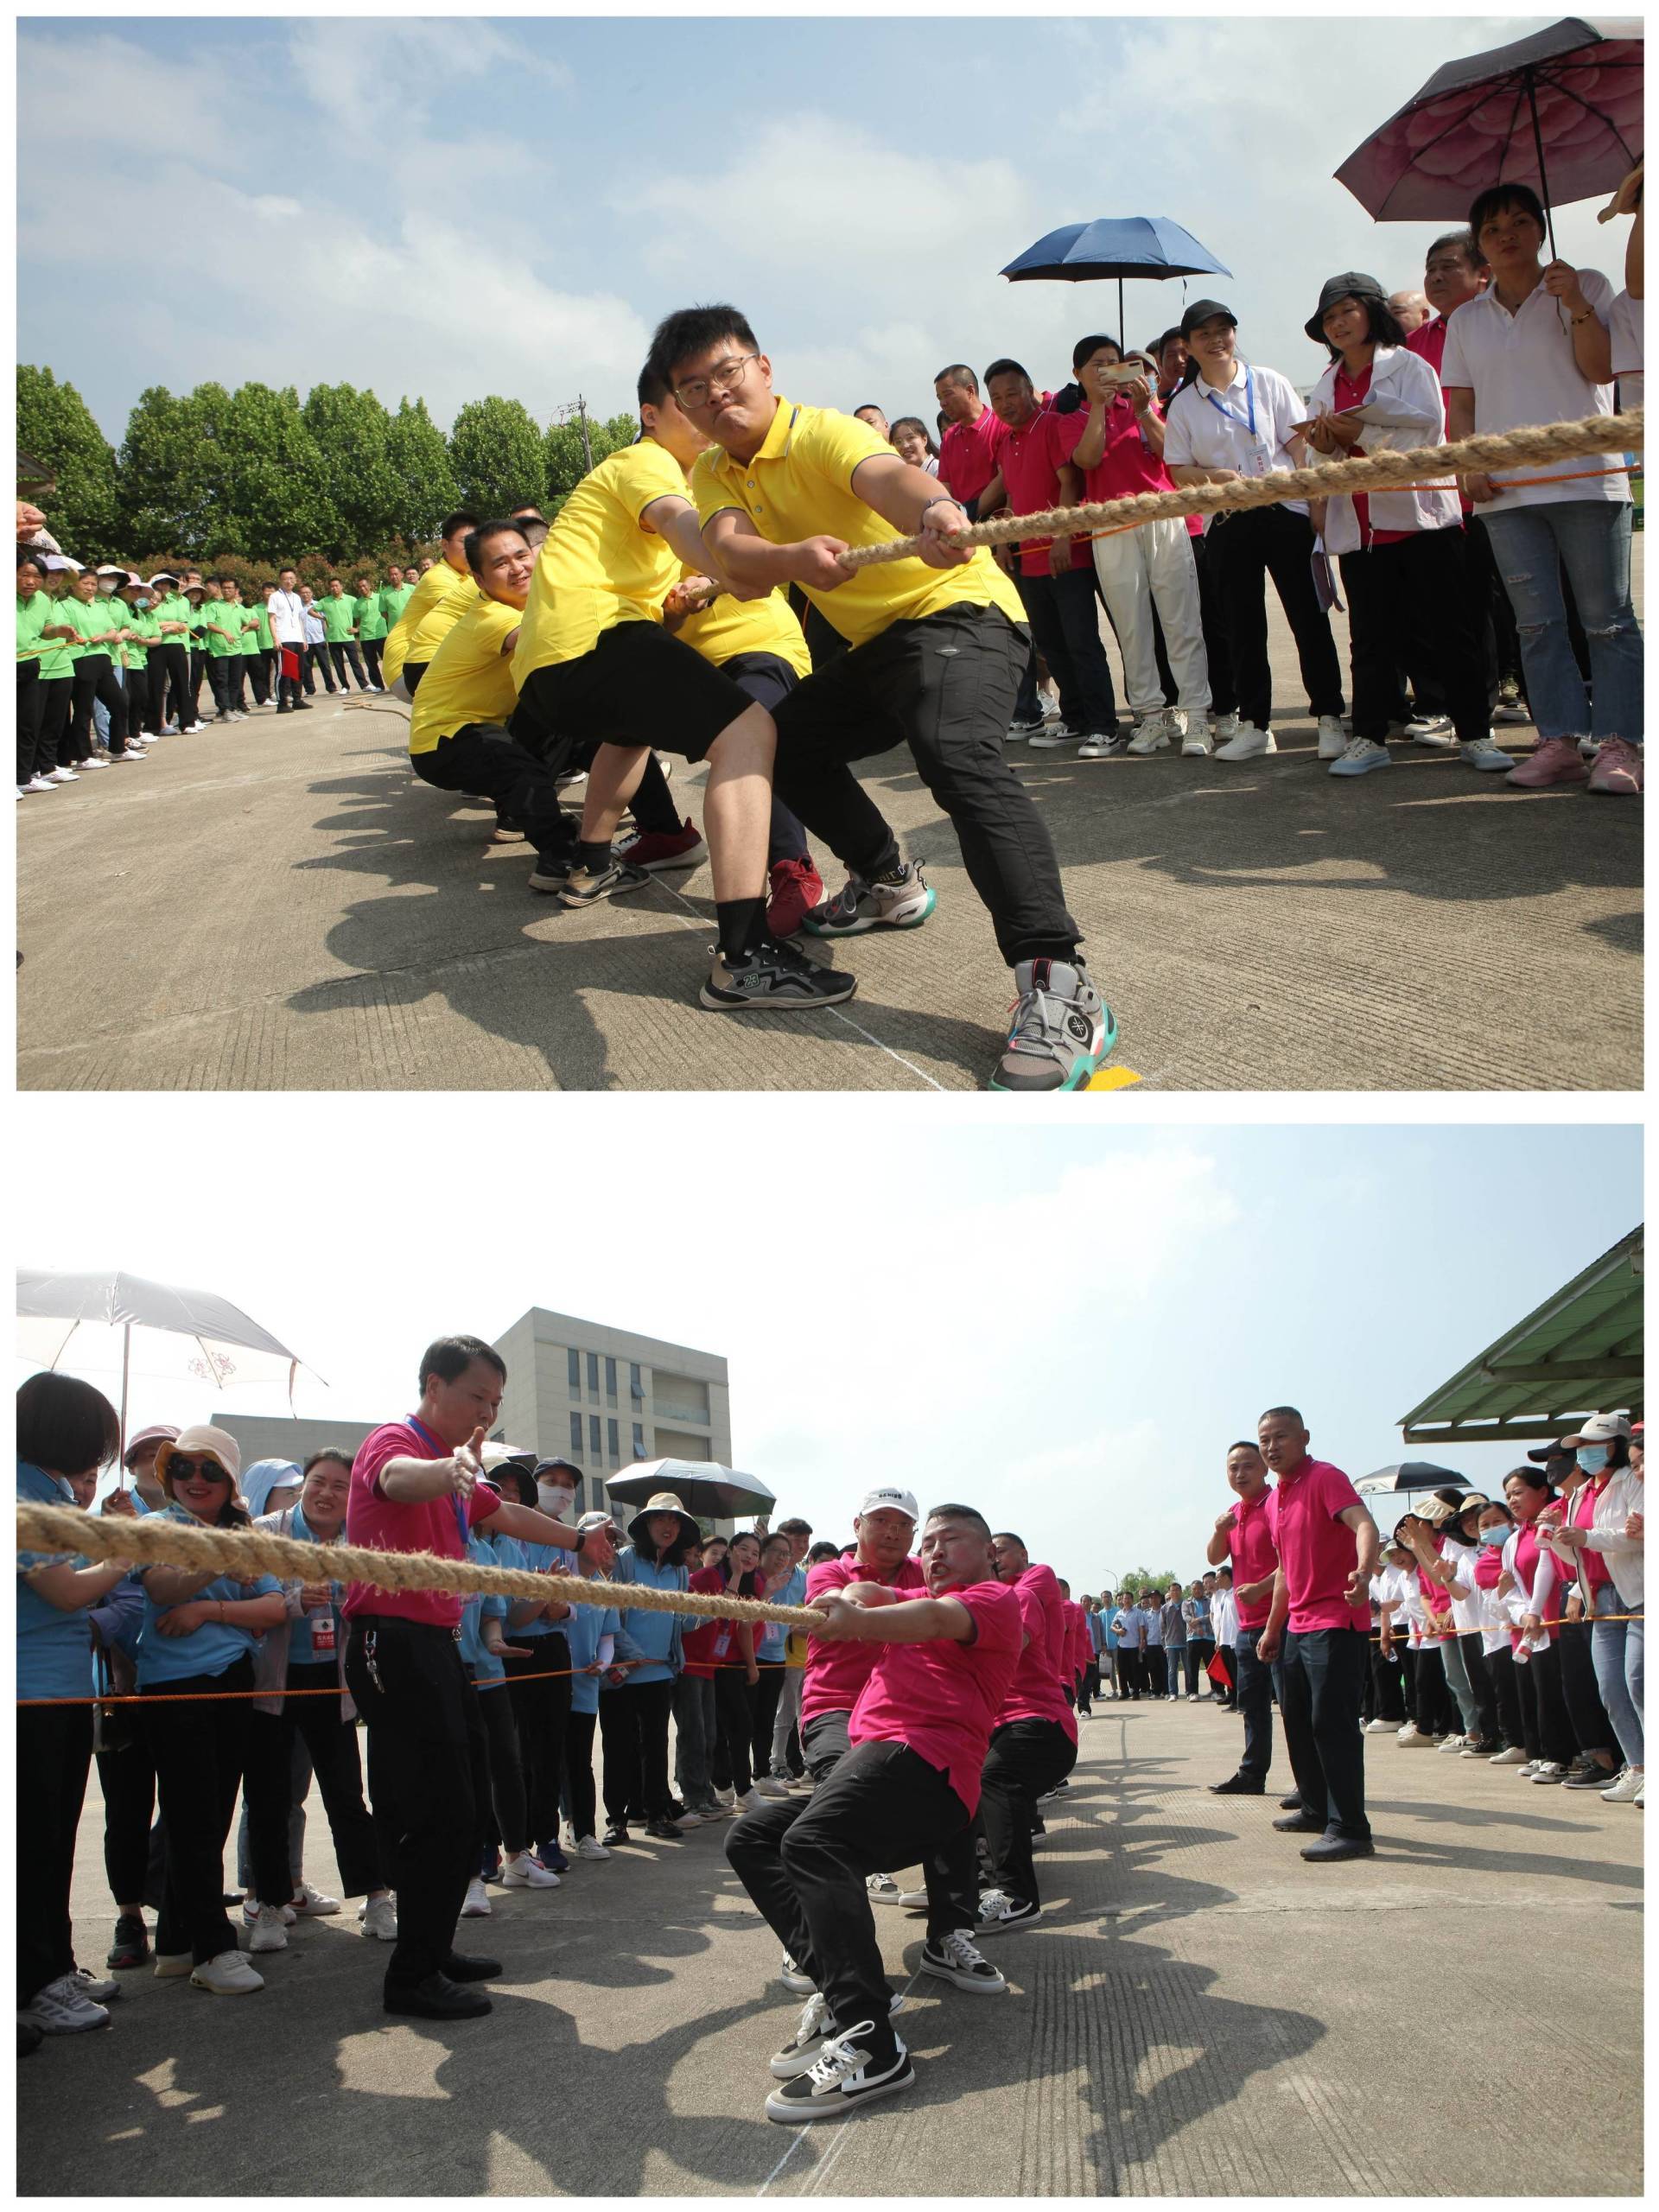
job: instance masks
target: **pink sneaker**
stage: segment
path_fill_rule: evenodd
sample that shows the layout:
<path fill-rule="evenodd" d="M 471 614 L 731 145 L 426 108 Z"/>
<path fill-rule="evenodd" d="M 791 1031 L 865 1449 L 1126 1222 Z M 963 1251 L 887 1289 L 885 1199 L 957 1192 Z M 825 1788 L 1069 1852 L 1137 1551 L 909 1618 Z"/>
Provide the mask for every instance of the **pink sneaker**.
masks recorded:
<path fill-rule="evenodd" d="M 1510 784 L 1526 788 L 1541 788 L 1556 785 L 1589 782 L 1591 773 L 1579 753 L 1577 741 L 1568 736 L 1541 740 L 1531 755 L 1510 772 L 1506 779 Z"/>
<path fill-rule="evenodd" d="M 1623 739 L 1610 736 L 1602 741 L 1589 775 L 1588 787 L 1591 791 L 1611 795 L 1640 796 L 1643 788 L 1642 752 Z"/>

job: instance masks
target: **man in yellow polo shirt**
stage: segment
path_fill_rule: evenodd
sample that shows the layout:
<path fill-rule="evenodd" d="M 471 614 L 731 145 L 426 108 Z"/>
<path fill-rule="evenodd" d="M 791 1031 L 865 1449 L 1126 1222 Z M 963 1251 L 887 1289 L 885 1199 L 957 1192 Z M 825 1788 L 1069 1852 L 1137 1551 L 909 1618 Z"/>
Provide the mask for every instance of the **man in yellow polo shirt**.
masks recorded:
<path fill-rule="evenodd" d="M 486 523 L 464 536 L 464 554 L 477 589 L 471 603 L 448 630 L 429 664 L 412 709 L 409 740 L 411 769 L 437 789 L 490 799 L 502 826 L 521 830 L 537 850 L 537 862 L 530 880 L 532 889 L 556 893 L 566 883 L 575 847 L 575 823 L 560 805 L 556 778 L 543 759 L 515 741 L 506 728 L 518 704 L 512 661 L 537 556 L 515 523 Z"/>
<path fill-rule="evenodd" d="M 1001 950 L 1015 973 L 1017 1010 L 990 1088 L 1019 1091 L 1083 1088 L 1116 1040 L 1116 1027 L 1081 960 L 1051 840 L 1031 798 L 1007 765 L 1001 748 L 1030 645 L 1018 594 L 987 552 L 950 543 L 969 523 L 963 510 L 862 423 L 779 398 L 751 327 L 733 306 L 684 309 L 658 326 L 650 357 L 688 417 L 715 441 L 691 474 L 709 556 L 746 593 L 795 582 L 851 647 L 816 671 L 777 710 L 779 794 L 849 869 L 844 889 L 807 918 L 813 933 L 832 937 L 916 924 L 930 912 L 933 897 L 848 764 L 906 742 L 923 779 L 955 827 L 969 879 L 990 912 Z M 846 548 L 921 533 L 925 554 L 848 572 L 838 558 Z"/>
<path fill-rule="evenodd" d="M 401 676 L 406 695 L 412 699 L 445 633 L 474 601 L 477 588 L 467 564 L 464 547 L 467 535 L 478 527 L 480 518 L 470 511 L 458 510 L 446 518 L 441 526 L 442 556 L 422 576 L 386 639 L 382 659 L 388 687 L 396 687 Z"/>
<path fill-rule="evenodd" d="M 611 842 L 654 747 L 709 765 L 703 809 L 716 907 L 717 950 L 698 1002 L 713 1010 L 830 1005 L 853 995 L 855 979 L 817 964 L 767 931 L 766 898 L 774 724 L 766 707 L 664 625 L 664 605 L 674 594 L 677 620 L 688 594 L 677 592 L 686 564 L 700 569 L 723 589 L 728 579 L 709 563 L 683 471 L 700 442 L 666 394 L 657 408 L 643 379 L 639 397 L 654 417 L 638 442 L 604 459 L 565 500 L 539 552 L 513 664 L 521 697 L 513 733 L 556 769 L 594 746 L 585 796 L 579 862 L 562 895 L 567 904 L 584 904 L 649 884 L 650 875 L 613 852 Z"/>

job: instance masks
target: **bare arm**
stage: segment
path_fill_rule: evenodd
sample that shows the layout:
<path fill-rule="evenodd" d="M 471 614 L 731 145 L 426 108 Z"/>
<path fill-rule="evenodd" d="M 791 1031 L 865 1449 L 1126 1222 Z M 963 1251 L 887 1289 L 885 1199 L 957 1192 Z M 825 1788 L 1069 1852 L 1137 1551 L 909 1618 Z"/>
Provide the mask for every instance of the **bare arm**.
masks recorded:
<path fill-rule="evenodd" d="M 1268 1662 L 1277 1656 L 1288 1611 L 1287 1590 L 1282 1567 L 1275 1571 L 1269 1618 L 1258 1639 L 1256 1656 Z"/>
<path fill-rule="evenodd" d="M 1206 1549 L 1206 1563 L 1213 1567 L 1219 1567 L 1229 1562 L 1230 1555 L 1230 1536 L 1233 1525 L 1233 1517 L 1230 1511 L 1219 1516 Z"/>
<path fill-rule="evenodd" d="M 197 1571 L 174 1567 L 156 1567 L 143 1576 L 146 1594 L 157 1608 L 177 1605 L 193 1598 L 223 1572 L 217 1566 Z"/>
<path fill-rule="evenodd" d="M 814 1633 L 823 1639 L 909 1644 L 943 1638 L 968 1643 L 976 1639 L 976 1625 L 971 1611 L 954 1598 L 912 1599 L 868 1608 L 850 1603 L 840 1593 L 827 1593 L 813 1601 L 829 1618 Z"/>
<path fill-rule="evenodd" d="M 660 534 L 685 566 L 706 574 L 722 590 L 733 590 L 732 580 L 726 576 L 717 563 L 712 567 L 710 552 L 693 502 L 669 494 L 652 501 L 639 516 L 640 527 L 649 534 Z"/>
<path fill-rule="evenodd" d="M 129 1563 L 119 1561 L 107 1561 L 79 1569 L 63 1562 L 25 1570 L 23 1577 L 33 1590 L 56 1608 L 70 1612 L 94 1604 L 131 1571 Z"/>

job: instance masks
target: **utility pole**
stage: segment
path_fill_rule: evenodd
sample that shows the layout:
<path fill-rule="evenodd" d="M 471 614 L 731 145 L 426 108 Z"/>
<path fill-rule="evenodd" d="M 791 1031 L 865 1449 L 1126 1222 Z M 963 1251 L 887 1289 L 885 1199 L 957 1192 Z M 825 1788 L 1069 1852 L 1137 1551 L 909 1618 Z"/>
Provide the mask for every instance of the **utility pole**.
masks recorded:
<path fill-rule="evenodd" d="M 568 422 L 573 415 L 578 418 L 584 454 L 584 474 L 591 473 L 594 465 L 584 397 L 579 395 L 574 402 L 563 404 L 558 410 L 561 422 Z"/>

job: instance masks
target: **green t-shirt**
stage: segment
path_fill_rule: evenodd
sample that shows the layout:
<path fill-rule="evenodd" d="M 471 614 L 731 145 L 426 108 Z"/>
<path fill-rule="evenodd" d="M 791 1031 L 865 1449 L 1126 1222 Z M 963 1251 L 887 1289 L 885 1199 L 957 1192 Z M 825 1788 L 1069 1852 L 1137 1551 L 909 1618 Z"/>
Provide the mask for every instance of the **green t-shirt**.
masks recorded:
<path fill-rule="evenodd" d="M 258 605 L 244 602 L 236 611 L 246 626 L 242 632 L 240 652 L 245 658 L 257 655 L 261 650 L 258 620 L 260 610 Z"/>
<path fill-rule="evenodd" d="M 189 622 L 194 619 L 188 600 L 181 593 L 171 592 L 161 599 L 152 609 L 158 621 Z M 177 645 L 188 651 L 193 642 L 189 637 L 176 632 L 168 632 L 157 637 L 157 644 Z"/>
<path fill-rule="evenodd" d="M 251 609 L 257 620 L 257 649 L 262 652 L 274 652 L 274 640 L 270 624 L 268 607 L 262 598 Z"/>
<path fill-rule="evenodd" d="M 207 631 L 203 642 L 209 658 L 226 658 L 239 652 L 240 625 L 243 609 L 221 601 L 204 601 L 200 613 L 202 624 L 215 626 Z M 217 633 L 220 630 L 229 632 L 228 638 Z"/>
<path fill-rule="evenodd" d="M 414 585 L 406 584 L 395 588 L 389 586 L 383 588 L 378 594 L 380 604 L 389 631 L 400 619 L 410 598 L 413 595 Z"/>
<path fill-rule="evenodd" d="M 109 654 L 111 649 L 107 644 L 96 645 L 87 642 L 99 632 L 116 626 L 108 608 L 97 601 L 84 603 L 71 592 L 58 602 L 59 620 L 78 631 L 81 642 L 67 647 L 71 662 L 77 664 L 93 653 Z"/>
<path fill-rule="evenodd" d="M 134 669 L 147 669 L 149 648 L 160 643 L 159 618 L 154 607 L 147 610 L 130 608 L 126 620 L 127 626 L 138 634 L 126 642 L 123 649 L 127 667 Z"/>
<path fill-rule="evenodd" d="M 381 607 L 379 594 L 355 598 L 353 604 L 359 639 L 365 642 L 378 642 L 387 634 L 388 625 Z"/>
<path fill-rule="evenodd" d="M 42 681 L 70 677 L 73 672 L 73 650 L 65 640 L 42 640 L 40 648 L 40 671 Z M 59 626 L 68 620 L 63 613 L 64 600 L 44 591 L 36 595 L 37 601 L 43 604 L 44 611 L 41 619 L 43 626 Z"/>
<path fill-rule="evenodd" d="M 338 598 L 329 593 L 315 601 L 315 609 L 323 624 L 326 641 L 332 643 L 347 642 L 352 638 L 355 606 L 354 601 L 342 593 Z"/>
<path fill-rule="evenodd" d="M 52 649 L 48 642 L 42 640 L 41 633 L 48 620 L 52 601 L 45 589 L 38 589 L 27 600 L 19 595 L 16 600 L 16 626 L 17 658 L 21 668 L 23 664 L 37 664 L 43 653 Z"/>

